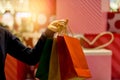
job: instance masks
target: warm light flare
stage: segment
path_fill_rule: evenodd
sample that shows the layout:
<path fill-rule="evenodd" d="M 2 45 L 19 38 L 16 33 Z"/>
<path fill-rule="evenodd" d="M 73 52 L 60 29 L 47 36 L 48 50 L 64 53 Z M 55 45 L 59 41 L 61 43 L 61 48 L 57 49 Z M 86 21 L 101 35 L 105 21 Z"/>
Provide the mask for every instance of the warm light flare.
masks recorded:
<path fill-rule="evenodd" d="M 45 24 L 47 22 L 47 18 L 45 14 L 40 14 L 38 17 L 38 23 L 41 25 Z"/>

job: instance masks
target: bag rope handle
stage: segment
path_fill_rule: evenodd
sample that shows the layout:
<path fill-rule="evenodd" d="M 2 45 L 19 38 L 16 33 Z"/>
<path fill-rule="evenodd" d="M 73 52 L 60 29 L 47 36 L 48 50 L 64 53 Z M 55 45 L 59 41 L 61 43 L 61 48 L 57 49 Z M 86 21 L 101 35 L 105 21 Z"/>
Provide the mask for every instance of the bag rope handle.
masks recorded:
<path fill-rule="evenodd" d="M 69 25 L 68 27 L 68 19 L 62 19 L 64 20 L 60 20 L 56 21 L 54 25 L 58 27 L 58 31 L 57 35 L 61 35 L 60 36 L 65 34 L 66 35 L 74 37 L 75 37 L 70 27 Z M 113 42 L 114 38 L 114 36 L 112 32 L 103 32 L 99 34 L 92 40 L 94 41 L 90 42 L 83 34 L 80 38 L 84 39 L 88 44 L 89 42 L 89 46 L 90 45 L 94 44 L 97 40 L 98 39 L 102 36 L 106 34 L 112 35 L 111 36 L 111 37 L 110 41 L 102 45 L 98 46 L 94 48 L 90 48 L 93 49 L 98 49 L 103 48 L 109 45 Z M 69 29 L 69 33 L 68 31 Z M 70 35 L 69 34 L 70 32 Z"/>
<path fill-rule="evenodd" d="M 110 41 L 102 45 L 98 46 L 94 48 L 90 48 L 93 49 L 98 49 L 103 48 L 109 45 L 113 42 L 114 38 L 114 36 L 112 32 L 103 32 L 99 34 L 93 39 L 94 40 L 90 42 L 84 35 L 80 37 L 83 39 L 88 43 L 90 44 L 88 45 L 93 45 L 100 37 L 106 34 L 109 34 L 111 37 Z"/>

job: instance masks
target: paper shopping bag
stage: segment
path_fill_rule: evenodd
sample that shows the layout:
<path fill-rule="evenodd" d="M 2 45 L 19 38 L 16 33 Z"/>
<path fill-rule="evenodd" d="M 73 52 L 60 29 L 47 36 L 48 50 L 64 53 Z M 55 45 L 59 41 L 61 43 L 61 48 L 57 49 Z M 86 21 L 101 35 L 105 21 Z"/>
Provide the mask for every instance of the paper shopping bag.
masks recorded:
<path fill-rule="evenodd" d="M 52 49 L 51 54 L 50 60 L 49 71 L 49 75 L 48 80 L 61 80 L 60 77 L 59 65 L 58 56 L 57 50 L 56 37 L 53 41 Z"/>
<path fill-rule="evenodd" d="M 42 52 L 38 66 L 35 77 L 39 78 L 41 80 L 48 80 L 49 67 L 49 63 L 51 52 L 53 39 L 47 39 Z"/>
<path fill-rule="evenodd" d="M 81 47 L 80 42 L 78 39 L 65 35 L 63 36 L 58 36 L 57 39 L 57 49 L 59 57 L 60 69 L 61 80 L 67 80 L 71 78 L 77 77 L 84 78 L 89 78 L 91 77 L 90 70 L 89 70 L 87 62 L 85 56 Z"/>

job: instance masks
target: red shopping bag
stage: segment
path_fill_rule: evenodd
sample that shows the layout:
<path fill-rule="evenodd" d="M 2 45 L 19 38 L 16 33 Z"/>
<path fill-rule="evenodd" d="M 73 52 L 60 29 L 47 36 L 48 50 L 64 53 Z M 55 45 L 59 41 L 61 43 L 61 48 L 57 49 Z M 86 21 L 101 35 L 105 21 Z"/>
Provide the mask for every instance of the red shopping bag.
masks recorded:
<path fill-rule="evenodd" d="M 89 70 L 87 62 L 85 56 L 81 47 L 80 42 L 78 39 L 65 35 L 63 36 L 58 36 L 57 39 L 57 49 L 59 57 L 60 69 L 61 80 L 67 80 L 71 78 L 77 77 L 84 78 L 89 78 L 91 77 L 90 70 Z"/>

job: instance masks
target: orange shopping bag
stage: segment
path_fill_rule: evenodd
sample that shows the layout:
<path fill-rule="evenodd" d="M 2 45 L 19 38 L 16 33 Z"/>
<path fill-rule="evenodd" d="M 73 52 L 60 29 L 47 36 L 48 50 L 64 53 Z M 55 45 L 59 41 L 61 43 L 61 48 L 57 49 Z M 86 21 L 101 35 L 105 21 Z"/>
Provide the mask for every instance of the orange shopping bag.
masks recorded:
<path fill-rule="evenodd" d="M 87 62 L 85 56 L 81 47 L 80 42 L 78 39 L 65 35 L 63 36 L 57 36 L 57 49 L 59 57 L 60 69 L 61 80 L 67 80 L 75 77 L 84 78 L 89 78 L 91 77 L 90 70 L 89 70 Z"/>

